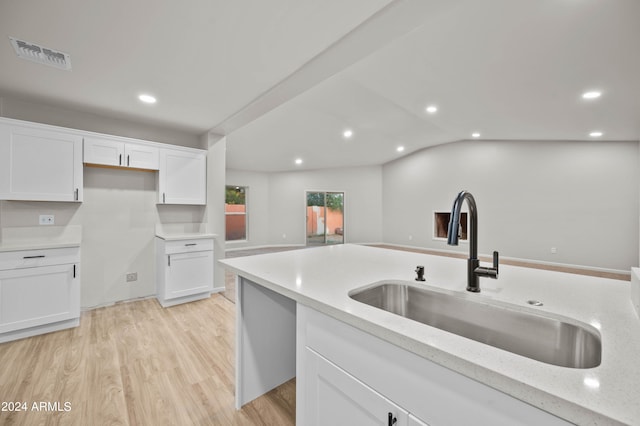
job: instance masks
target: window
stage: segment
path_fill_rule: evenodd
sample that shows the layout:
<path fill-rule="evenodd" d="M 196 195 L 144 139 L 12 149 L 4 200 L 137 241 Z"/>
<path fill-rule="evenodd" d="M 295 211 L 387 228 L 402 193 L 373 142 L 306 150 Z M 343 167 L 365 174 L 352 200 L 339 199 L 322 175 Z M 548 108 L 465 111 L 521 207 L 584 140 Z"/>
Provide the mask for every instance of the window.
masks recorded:
<path fill-rule="evenodd" d="M 246 198 L 247 188 L 239 186 L 226 186 L 225 207 L 226 235 L 226 241 L 242 241 L 247 240 L 247 221 Z"/>

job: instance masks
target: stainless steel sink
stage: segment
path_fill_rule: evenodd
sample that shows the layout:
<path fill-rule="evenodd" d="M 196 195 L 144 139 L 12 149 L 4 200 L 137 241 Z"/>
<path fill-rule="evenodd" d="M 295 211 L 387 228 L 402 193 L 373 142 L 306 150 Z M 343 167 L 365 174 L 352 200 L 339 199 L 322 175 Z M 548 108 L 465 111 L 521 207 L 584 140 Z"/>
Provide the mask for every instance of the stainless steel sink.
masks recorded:
<path fill-rule="evenodd" d="M 348 295 L 355 300 L 386 311 L 417 321 L 424 324 L 539 361 L 558 366 L 573 368 L 593 368 L 601 363 L 601 340 L 598 331 L 591 326 L 567 319 L 563 319 L 536 312 L 533 308 L 524 307 L 515 309 L 505 304 L 490 304 L 469 299 L 478 295 L 462 297 L 452 293 L 404 283 L 382 282 L 377 284 L 354 290 Z"/>

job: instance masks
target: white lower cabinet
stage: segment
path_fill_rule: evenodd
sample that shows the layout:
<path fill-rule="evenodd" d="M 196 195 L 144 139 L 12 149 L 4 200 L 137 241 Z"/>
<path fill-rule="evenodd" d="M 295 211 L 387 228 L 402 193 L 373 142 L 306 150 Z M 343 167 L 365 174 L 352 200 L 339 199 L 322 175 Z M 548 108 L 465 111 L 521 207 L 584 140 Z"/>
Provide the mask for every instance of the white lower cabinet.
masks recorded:
<path fill-rule="evenodd" d="M 66 248 L 62 249 L 32 250 L 0 253 L 0 342 L 4 342 L 57 330 L 73 327 L 79 325 L 80 307 L 79 248 Z"/>
<path fill-rule="evenodd" d="M 161 305 L 165 307 L 209 297 L 213 289 L 213 272 L 214 268 L 213 251 L 213 239 L 192 239 L 169 241 L 156 237 L 157 298 Z"/>
<path fill-rule="evenodd" d="M 297 304 L 297 423 L 307 425 L 341 424 L 434 426 L 475 424 L 512 426 L 517 425 L 571 425 L 566 421 L 477 381 L 471 379 L 303 305 Z"/>
<path fill-rule="evenodd" d="M 392 402 L 311 349 L 306 348 L 305 367 L 307 402 L 306 418 L 304 424 L 310 426 L 320 426 L 333 424 L 356 425 L 383 425 L 408 426 L 408 412 Z"/>

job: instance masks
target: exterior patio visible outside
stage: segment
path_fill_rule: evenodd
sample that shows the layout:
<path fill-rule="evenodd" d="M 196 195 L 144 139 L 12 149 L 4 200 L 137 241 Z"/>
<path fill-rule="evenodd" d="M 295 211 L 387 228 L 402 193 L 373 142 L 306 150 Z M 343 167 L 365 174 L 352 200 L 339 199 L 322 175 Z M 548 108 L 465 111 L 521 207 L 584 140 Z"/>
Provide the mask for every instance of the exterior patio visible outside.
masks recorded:
<path fill-rule="evenodd" d="M 247 221 L 246 198 L 246 188 L 237 186 L 227 186 L 226 189 L 225 201 L 226 241 L 239 241 L 247 239 Z"/>
<path fill-rule="evenodd" d="M 340 244 L 344 242 L 344 193 L 320 192 L 307 192 L 307 199 L 306 224 L 307 245 L 330 244 Z"/>
<path fill-rule="evenodd" d="M 247 236 L 246 233 L 246 206 L 244 205 L 225 204 L 226 235 L 226 240 L 228 241 L 245 240 Z"/>

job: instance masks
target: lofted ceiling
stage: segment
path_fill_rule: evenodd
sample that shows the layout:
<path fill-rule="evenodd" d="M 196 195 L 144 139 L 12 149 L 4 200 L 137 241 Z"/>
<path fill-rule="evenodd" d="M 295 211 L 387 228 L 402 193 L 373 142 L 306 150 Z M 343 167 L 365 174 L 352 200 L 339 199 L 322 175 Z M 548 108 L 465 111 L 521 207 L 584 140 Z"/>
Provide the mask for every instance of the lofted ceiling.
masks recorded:
<path fill-rule="evenodd" d="M 268 0 L 192 0 L 185 2 L 166 0 L 113 0 L 103 1 L 69 0 L 48 1 L 36 0 L 0 0 L 0 94 L 17 96 L 118 117 L 166 125 L 191 132 L 204 133 L 228 119 L 338 40 L 392 0 Z M 64 71 L 19 59 L 10 44 L 9 36 L 70 54 L 72 71 Z M 136 97 L 141 93 L 152 93 L 159 101 L 153 106 L 141 104 Z"/>
<path fill-rule="evenodd" d="M 640 2 L 633 0 L 484 0 L 464 2 L 425 21 L 424 25 L 392 41 L 368 56 L 231 134 L 228 139 L 228 167 L 269 171 L 381 164 L 428 146 L 468 139 L 477 131 L 480 139 L 529 140 L 640 140 Z M 581 96 L 585 91 L 597 89 L 603 93 L 599 99 L 585 100 Z M 429 115 L 424 109 L 431 105 L 437 106 L 438 112 Z M 352 129 L 353 135 L 349 140 L 342 137 L 344 129 Z M 588 136 L 592 131 L 602 131 L 599 139 Z M 304 162 L 295 165 L 296 157 Z"/>
<path fill-rule="evenodd" d="M 131 2 L 0 0 L 0 95 L 16 96 L 126 119 L 168 126 L 195 133 L 210 131 L 228 135 L 227 164 L 230 168 L 260 171 L 277 171 L 381 164 L 425 147 L 466 139 L 478 131 L 480 139 L 537 140 L 640 140 L 640 3 L 636 0 L 311 0 L 201 0 L 186 3 L 144 0 Z M 8 40 L 11 36 L 71 54 L 72 71 L 62 71 L 17 58 Z M 147 91 L 159 99 L 155 105 L 143 105 L 136 96 Z M 587 90 L 601 90 L 600 99 L 586 100 L 580 97 Z M 439 108 L 433 115 L 424 110 L 430 104 Z M 590 138 L 589 132 L 602 131 L 600 138 Z M 348 128 L 354 135 L 347 139 L 341 135 Z"/>

